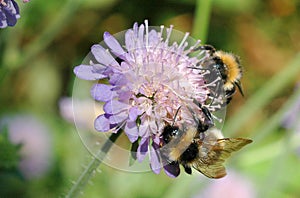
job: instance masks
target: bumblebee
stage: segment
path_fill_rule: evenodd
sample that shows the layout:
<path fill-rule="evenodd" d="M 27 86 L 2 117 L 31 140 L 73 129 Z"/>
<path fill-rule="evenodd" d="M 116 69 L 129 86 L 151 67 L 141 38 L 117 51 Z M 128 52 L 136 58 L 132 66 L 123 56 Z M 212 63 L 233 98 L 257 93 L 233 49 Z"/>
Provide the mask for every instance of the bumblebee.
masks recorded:
<path fill-rule="evenodd" d="M 240 80 L 242 76 L 242 68 L 238 56 L 234 55 L 234 54 L 222 51 L 217 51 L 213 46 L 209 45 L 204 45 L 199 47 L 195 50 L 204 50 L 208 51 L 209 55 L 210 56 L 206 59 L 205 59 L 203 64 L 203 68 L 214 68 L 218 71 L 221 76 L 223 84 L 222 86 L 223 90 L 225 93 L 226 102 L 227 104 L 231 101 L 232 97 L 235 92 L 237 87 L 242 96 L 244 96 L 244 95 L 240 81 Z"/>
<path fill-rule="evenodd" d="M 167 125 L 164 129 L 162 134 L 162 138 L 165 144 L 161 150 L 162 157 L 171 164 L 175 164 L 177 163 L 183 166 L 186 173 L 191 174 L 193 168 L 210 178 L 215 178 L 215 179 L 224 177 L 226 173 L 225 167 L 223 165 L 224 161 L 229 158 L 232 152 L 239 150 L 246 145 L 253 141 L 249 139 L 239 138 L 224 138 L 220 130 L 213 127 L 204 132 L 198 131 L 199 127 L 191 127 L 184 130 L 180 130 L 179 127 Z M 204 134 L 203 138 L 200 138 L 199 133 Z"/>

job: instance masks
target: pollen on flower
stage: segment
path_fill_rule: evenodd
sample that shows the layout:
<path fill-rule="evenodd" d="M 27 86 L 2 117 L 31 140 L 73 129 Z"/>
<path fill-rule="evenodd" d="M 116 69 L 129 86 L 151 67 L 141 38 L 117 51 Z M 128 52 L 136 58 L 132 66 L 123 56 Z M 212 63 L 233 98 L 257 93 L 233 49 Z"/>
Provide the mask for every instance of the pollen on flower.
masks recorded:
<path fill-rule="evenodd" d="M 124 43 L 119 42 L 115 37 L 107 32 L 104 33 L 104 41 L 105 45 L 96 44 L 91 47 L 91 52 L 92 58 L 88 65 L 83 64 L 75 67 L 74 72 L 77 77 L 86 80 L 99 80 L 91 89 L 91 96 L 97 101 L 104 103 L 103 107 L 104 113 L 98 116 L 94 123 L 95 129 L 101 132 L 118 132 L 121 128 L 132 143 L 139 141 L 139 145 L 137 149 L 137 157 L 139 161 L 143 160 L 147 151 L 149 154 L 151 168 L 155 173 L 159 173 L 162 161 L 157 152 L 152 153 L 152 150 L 157 150 L 161 144 L 161 135 L 165 126 L 173 124 L 176 118 L 176 125 L 180 126 L 193 125 L 197 125 L 195 119 L 201 120 L 205 119 L 201 107 L 205 106 L 209 110 L 213 112 L 221 108 L 220 104 L 223 101 L 215 96 L 217 82 L 222 79 L 216 75 L 211 80 L 205 77 L 213 72 L 200 66 L 207 55 L 201 50 L 195 50 L 200 43 L 200 40 L 191 42 L 187 32 L 177 44 L 173 36 L 175 32 L 172 25 L 168 28 L 161 26 L 158 28 L 149 27 L 147 19 L 144 24 L 139 25 L 135 23 L 132 29 L 127 30 L 124 34 Z M 99 83 L 101 79 L 105 79 L 107 83 Z"/>

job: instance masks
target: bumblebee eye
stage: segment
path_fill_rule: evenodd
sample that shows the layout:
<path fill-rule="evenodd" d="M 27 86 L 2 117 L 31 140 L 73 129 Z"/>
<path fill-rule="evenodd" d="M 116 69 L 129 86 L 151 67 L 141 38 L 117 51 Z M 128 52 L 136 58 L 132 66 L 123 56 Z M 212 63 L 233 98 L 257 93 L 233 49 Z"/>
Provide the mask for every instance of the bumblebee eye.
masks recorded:
<path fill-rule="evenodd" d="M 162 137 L 165 143 L 169 143 L 174 137 L 178 135 L 179 131 L 179 130 L 177 126 L 173 126 L 167 125 L 164 129 L 162 135 Z"/>
<path fill-rule="evenodd" d="M 178 135 L 178 130 L 173 130 L 171 134 L 171 136 L 175 136 Z"/>

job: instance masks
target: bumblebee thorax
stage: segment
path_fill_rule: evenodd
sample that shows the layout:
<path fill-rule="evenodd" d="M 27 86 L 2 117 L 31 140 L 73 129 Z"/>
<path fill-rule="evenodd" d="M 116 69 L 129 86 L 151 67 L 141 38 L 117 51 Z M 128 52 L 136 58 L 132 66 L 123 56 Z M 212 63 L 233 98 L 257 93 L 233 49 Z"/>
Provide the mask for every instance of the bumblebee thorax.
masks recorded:
<path fill-rule="evenodd" d="M 221 51 L 217 51 L 215 54 L 219 57 L 224 66 L 223 65 L 226 75 L 226 77 L 224 86 L 226 90 L 228 90 L 232 89 L 233 84 L 231 83 L 237 82 L 239 81 L 242 75 L 242 73 L 239 59 L 236 55 L 229 53 Z"/>

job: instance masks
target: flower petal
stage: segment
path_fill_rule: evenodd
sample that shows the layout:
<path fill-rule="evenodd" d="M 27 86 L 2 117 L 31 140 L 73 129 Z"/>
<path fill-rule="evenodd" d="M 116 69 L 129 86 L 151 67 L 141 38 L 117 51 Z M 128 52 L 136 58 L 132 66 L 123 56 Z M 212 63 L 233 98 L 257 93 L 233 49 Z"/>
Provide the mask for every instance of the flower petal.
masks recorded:
<path fill-rule="evenodd" d="M 126 53 L 122 47 L 116 39 L 108 32 L 104 32 L 104 41 L 107 45 L 112 51 L 113 53 L 119 57 L 121 57 Z"/>
<path fill-rule="evenodd" d="M 144 159 L 148 151 L 149 139 L 149 137 L 145 137 L 147 138 L 142 138 L 140 142 L 139 146 L 137 150 L 137 158 L 139 162 L 142 162 Z"/>
<path fill-rule="evenodd" d="M 138 47 L 142 49 L 143 49 L 144 45 L 145 47 L 144 40 L 144 30 L 145 28 L 143 24 L 142 23 L 139 27 L 138 32 L 138 42 L 139 40 L 138 44 L 139 46 Z"/>
<path fill-rule="evenodd" d="M 127 110 L 130 106 L 127 104 L 121 102 L 117 100 L 112 100 L 107 102 L 106 102 L 104 106 L 103 107 L 104 111 L 108 114 L 116 114 L 122 111 Z"/>
<path fill-rule="evenodd" d="M 125 111 L 122 112 L 117 114 L 115 114 L 109 117 L 109 120 L 110 124 L 117 124 L 123 122 L 127 117 L 128 119 L 128 113 Z"/>
<path fill-rule="evenodd" d="M 148 42 L 150 43 L 148 43 L 150 47 L 154 47 L 157 46 L 160 41 L 160 40 L 156 31 L 155 30 L 151 30 L 148 35 L 148 40 L 149 40 Z"/>
<path fill-rule="evenodd" d="M 135 39 L 133 30 L 128 30 L 125 34 L 125 42 L 126 48 L 129 52 L 133 52 L 131 51 L 134 50 L 135 46 Z M 126 58 L 127 59 L 128 59 L 127 55 Z"/>
<path fill-rule="evenodd" d="M 157 152 L 153 147 L 152 145 L 150 148 L 150 166 L 152 170 L 155 174 L 159 174 L 161 169 L 161 166 L 159 154 Z"/>
<path fill-rule="evenodd" d="M 115 91 L 117 92 L 119 101 L 122 102 L 128 103 L 128 102 L 132 96 L 132 92 L 130 91 L 120 90 Z"/>
<path fill-rule="evenodd" d="M 110 126 L 109 120 L 107 115 L 105 114 L 98 116 L 95 120 L 94 122 L 94 126 L 97 131 L 102 132 L 106 132 L 110 130 L 111 129 Z"/>
<path fill-rule="evenodd" d="M 135 142 L 138 138 L 138 128 L 135 122 L 127 122 L 125 127 L 124 131 L 128 137 L 131 143 L 132 141 L 132 143 Z"/>
<path fill-rule="evenodd" d="M 137 22 L 135 22 L 132 29 L 134 33 L 135 38 L 138 38 L 138 29 L 139 27 Z"/>
<path fill-rule="evenodd" d="M 161 139 L 157 136 L 155 136 L 152 138 L 153 142 L 153 146 L 155 149 L 159 149 L 160 147 L 159 146 Z"/>
<path fill-rule="evenodd" d="M 129 109 L 129 120 L 132 121 L 136 121 L 137 117 L 142 114 L 142 111 L 140 110 L 135 106 Z"/>
<path fill-rule="evenodd" d="M 142 123 L 139 127 L 139 135 L 140 137 L 144 137 L 150 133 L 149 130 L 148 122 L 142 122 Z"/>
<path fill-rule="evenodd" d="M 95 84 L 91 89 L 90 94 L 91 92 L 92 97 L 96 100 L 100 101 L 105 102 L 112 100 L 117 96 L 116 92 L 112 91 L 113 86 L 104 84 Z"/>
<path fill-rule="evenodd" d="M 112 66 L 116 68 L 120 67 L 118 63 L 109 52 L 100 45 L 98 44 L 91 46 L 91 51 L 95 58 L 98 62 L 107 66 Z"/>
<path fill-rule="evenodd" d="M 115 74 L 111 75 L 109 80 L 110 84 L 118 86 L 120 86 L 128 84 L 128 80 L 127 79 L 123 74 L 117 73 L 113 73 Z"/>
<path fill-rule="evenodd" d="M 166 162 L 166 165 L 164 165 L 164 171 L 168 176 L 173 178 L 177 177 L 180 173 L 180 171 L 179 164 L 176 162 L 172 162 L 168 164 L 167 163 L 169 162 Z"/>
<path fill-rule="evenodd" d="M 96 80 L 105 78 L 108 77 L 100 73 L 95 72 L 94 67 L 95 66 L 83 65 L 78 65 L 80 66 L 76 66 L 73 71 L 74 71 L 75 75 L 79 78 L 85 80 Z"/>

